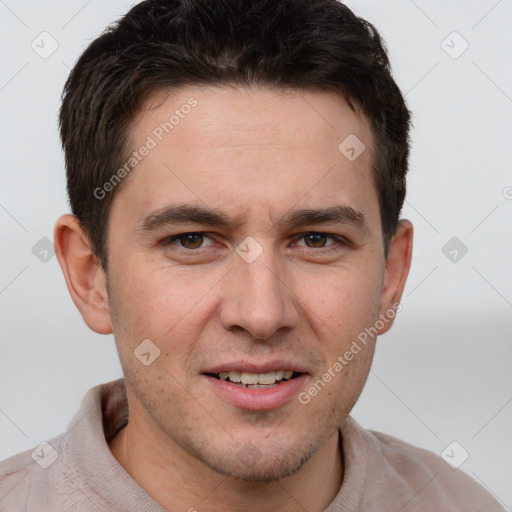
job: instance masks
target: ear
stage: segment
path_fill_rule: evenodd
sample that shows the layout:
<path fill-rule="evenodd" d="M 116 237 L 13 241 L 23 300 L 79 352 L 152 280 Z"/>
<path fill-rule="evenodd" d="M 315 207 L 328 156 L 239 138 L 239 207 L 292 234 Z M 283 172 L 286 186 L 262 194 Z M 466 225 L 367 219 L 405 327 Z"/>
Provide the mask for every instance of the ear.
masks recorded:
<path fill-rule="evenodd" d="M 106 288 L 106 277 L 97 258 L 92 252 L 89 240 L 76 217 L 69 214 L 60 217 L 56 223 L 54 233 L 54 242 L 56 250 L 56 254 L 72 299 L 89 328 L 100 334 L 108 334 L 113 333 L 108 306 L 108 296 Z"/>
<path fill-rule="evenodd" d="M 385 268 L 384 283 L 381 303 L 380 316 L 383 320 L 384 326 L 378 331 L 378 335 L 383 334 L 389 330 L 393 324 L 396 311 L 401 299 L 410 268 L 412 256 L 413 238 L 413 226 L 411 222 L 404 219 L 399 222 L 396 232 L 390 243 Z M 392 310 L 394 315 L 389 314 Z"/>

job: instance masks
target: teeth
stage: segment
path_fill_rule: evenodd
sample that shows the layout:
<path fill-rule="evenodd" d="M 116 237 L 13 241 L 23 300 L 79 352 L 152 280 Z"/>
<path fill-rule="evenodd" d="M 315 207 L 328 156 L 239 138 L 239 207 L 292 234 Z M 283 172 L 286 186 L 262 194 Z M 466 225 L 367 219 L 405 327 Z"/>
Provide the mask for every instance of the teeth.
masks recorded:
<path fill-rule="evenodd" d="M 241 373 L 237 371 L 229 371 L 227 375 L 231 381 L 236 383 L 241 382 Z"/>
<path fill-rule="evenodd" d="M 284 379 L 290 379 L 293 374 L 293 370 L 279 370 L 261 374 L 259 374 L 248 372 L 231 371 L 227 372 L 220 372 L 218 377 L 222 380 L 229 380 L 234 383 L 240 383 L 246 385 L 271 385 Z"/>
<path fill-rule="evenodd" d="M 263 374 L 259 374 L 257 378 L 257 383 L 260 384 L 274 384 L 276 381 L 276 372 L 271 372 Z"/>
<path fill-rule="evenodd" d="M 244 384 L 257 384 L 258 382 L 258 375 L 253 373 L 246 372 L 242 372 L 241 375 L 241 382 Z"/>

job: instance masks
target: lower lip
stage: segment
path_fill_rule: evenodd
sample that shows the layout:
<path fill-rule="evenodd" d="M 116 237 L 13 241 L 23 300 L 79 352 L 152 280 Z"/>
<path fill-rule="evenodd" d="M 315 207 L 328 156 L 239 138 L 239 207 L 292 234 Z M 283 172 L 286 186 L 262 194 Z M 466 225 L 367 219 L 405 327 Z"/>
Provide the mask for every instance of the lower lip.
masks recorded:
<path fill-rule="evenodd" d="M 307 380 L 307 374 L 302 374 L 294 378 L 283 382 L 274 387 L 266 389 L 254 389 L 242 387 L 235 384 L 206 375 L 203 375 L 209 384 L 223 399 L 242 409 L 251 410 L 269 410 L 278 408 L 282 406 L 292 398 L 297 395 Z"/>

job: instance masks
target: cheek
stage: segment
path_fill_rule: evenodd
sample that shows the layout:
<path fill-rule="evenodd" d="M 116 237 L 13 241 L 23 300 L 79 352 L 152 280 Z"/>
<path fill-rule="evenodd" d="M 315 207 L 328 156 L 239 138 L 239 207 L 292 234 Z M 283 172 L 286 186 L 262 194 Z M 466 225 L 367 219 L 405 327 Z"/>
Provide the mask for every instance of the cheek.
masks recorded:
<path fill-rule="evenodd" d="M 372 266 L 366 266 L 365 270 L 346 265 L 348 267 L 331 269 L 326 272 L 318 273 L 314 275 L 305 273 L 295 282 L 299 285 L 297 293 L 306 307 L 304 309 L 310 316 L 312 324 L 324 325 L 323 330 L 329 333 L 329 337 L 343 341 L 347 335 L 355 335 L 377 319 L 379 314 L 381 295 L 381 276 L 376 272 L 372 273 L 367 271 Z M 374 268 L 378 268 L 375 264 Z"/>
<path fill-rule="evenodd" d="M 119 335 L 125 345 L 136 345 L 144 339 L 148 338 L 155 342 L 162 352 L 172 351 L 174 345 L 179 345 L 182 350 L 187 343 L 191 343 L 196 339 L 206 319 L 201 313 L 208 302 L 208 296 L 214 289 L 216 284 L 222 276 L 211 272 L 197 275 L 197 270 L 189 273 L 175 270 L 170 266 L 159 266 L 148 271 L 149 263 L 141 260 L 130 263 L 125 261 L 123 267 L 119 269 L 112 283 L 115 307 L 115 320 L 120 327 Z"/>

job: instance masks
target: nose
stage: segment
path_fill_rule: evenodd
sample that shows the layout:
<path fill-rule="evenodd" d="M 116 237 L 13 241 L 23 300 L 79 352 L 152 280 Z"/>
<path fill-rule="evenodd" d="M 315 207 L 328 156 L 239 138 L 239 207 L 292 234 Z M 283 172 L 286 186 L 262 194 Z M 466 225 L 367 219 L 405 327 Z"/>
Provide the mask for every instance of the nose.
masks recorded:
<path fill-rule="evenodd" d="M 227 277 L 224 283 L 225 287 L 220 312 L 221 323 L 226 330 L 241 328 L 247 331 L 255 338 L 261 340 L 269 338 L 279 330 L 288 330 L 296 326 L 299 318 L 297 307 L 298 300 L 293 292 L 284 272 L 280 272 L 271 248 L 267 247 L 255 261 L 249 263 L 237 255 L 235 260 L 234 267 Z"/>

